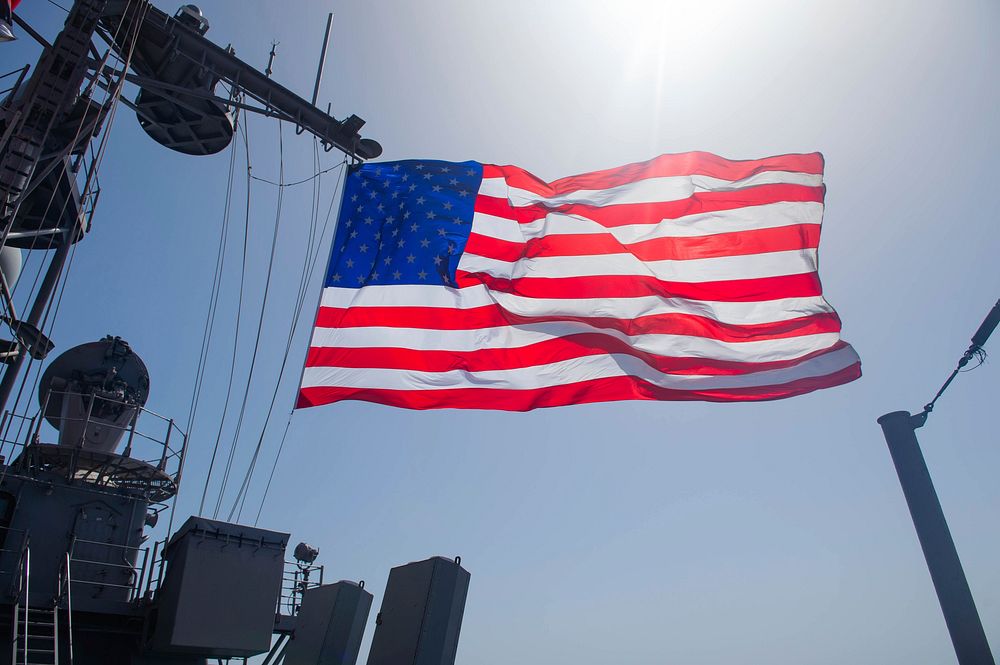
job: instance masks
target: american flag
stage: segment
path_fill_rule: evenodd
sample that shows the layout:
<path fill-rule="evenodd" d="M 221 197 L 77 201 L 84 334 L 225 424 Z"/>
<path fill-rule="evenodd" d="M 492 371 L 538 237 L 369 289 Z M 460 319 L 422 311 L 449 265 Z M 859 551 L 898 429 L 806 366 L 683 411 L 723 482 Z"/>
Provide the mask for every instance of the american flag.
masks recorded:
<path fill-rule="evenodd" d="M 849 382 L 860 376 L 860 359 L 840 337 L 841 321 L 823 297 L 816 266 L 825 191 L 821 154 L 793 154 L 738 162 L 701 152 L 659 156 L 646 162 L 545 182 L 518 167 L 422 160 L 366 164 L 349 175 L 298 401 L 299 408 L 350 399 L 416 409 L 449 408 L 520 410 L 593 402 L 631 399 L 741 401 L 783 398 Z"/>

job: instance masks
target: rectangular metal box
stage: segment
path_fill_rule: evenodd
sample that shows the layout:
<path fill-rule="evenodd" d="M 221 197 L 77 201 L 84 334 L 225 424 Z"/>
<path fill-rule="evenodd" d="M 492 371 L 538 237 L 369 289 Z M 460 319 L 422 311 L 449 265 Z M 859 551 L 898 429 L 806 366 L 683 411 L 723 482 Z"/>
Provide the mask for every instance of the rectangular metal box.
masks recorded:
<path fill-rule="evenodd" d="M 305 590 L 296 619 L 294 634 L 285 653 L 284 665 L 355 665 L 372 603 L 373 596 L 357 583 L 346 580 Z"/>
<path fill-rule="evenodd" d="M 192 653 L 219 658 L 252 656 L 267 651 L 270 645 L 282 580 L 284 557 L 288 534 L 191 516 L 165 546 L 166 573 L 155 600 L 150 648 L 156 652 L 177 653 Z"/>
<path fill-rule="evenodd" d="M 469 572 L 462 568 L 458 560 L 433 557 L 424 561 L 414 562 L 391 569 L 376 627 L 367 665 L 454 665 L 470 578 Z"/>

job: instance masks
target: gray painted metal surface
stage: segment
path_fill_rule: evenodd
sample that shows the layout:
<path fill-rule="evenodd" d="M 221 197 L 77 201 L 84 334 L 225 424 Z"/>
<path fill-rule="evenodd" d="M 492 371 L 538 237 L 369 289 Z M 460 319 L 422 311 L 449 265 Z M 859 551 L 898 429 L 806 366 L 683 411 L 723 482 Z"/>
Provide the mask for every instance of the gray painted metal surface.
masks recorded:
<path fill-rule="evenodd" d="M 294 635 L 287 648 L 284 665 L 355 665 L 372 603 L 373 596 L 356 583 L 347 580 L 306 590 L 298 613 Z"/>
<path fill-rule="evenodd" d="M 972 594 L 917 439 L 915 429 L 923 424 L 923 420 L 904 411 L 896 411 L 881 416 L 878 421 L 882 428 L 929 570 L 960 665 L 995 665 Z"/>
<path fill-rule="evenodd" d="M 164 551 L 167 567 L 162 587 L 158 591 L 150 646 L 157 652 L 202 654 L 214 657 L 249 657 L 269 650 L 281 585 L 284 557 L 288 534 L 191 516 L 172 538 Z"/>
<path fill-rule="evenodd" d="M 454 665 L 470 578 L 470 574 L 456 561 L 437 556 L 423 561 L 414 562 L 391 569 L 376 627 L 367 665 Z"/>

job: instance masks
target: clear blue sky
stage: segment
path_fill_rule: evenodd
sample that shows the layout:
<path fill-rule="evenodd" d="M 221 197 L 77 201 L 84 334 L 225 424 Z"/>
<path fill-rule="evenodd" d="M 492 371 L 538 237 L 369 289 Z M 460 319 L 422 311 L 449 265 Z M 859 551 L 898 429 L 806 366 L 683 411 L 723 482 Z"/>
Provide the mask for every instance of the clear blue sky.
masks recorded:
<path fill-rule="evenodd" d="M 308 97 L 327 11 L 338 12 L 323 94 L 338 116 L 358 113 L 390 159 L 415 157 L 517 164 L 549 179 L 687 150 L 708 150 L 734 159 L 819 150 L 826 155 L 827 206 L 821 251 L 824 288 L 864 362 L 864 377 L 854 384 L 785 401 L 758 404 L 616 403 L 517 413 L 414 412 L 361 403 L 343 403 L 296 413 L 261 524 L 318 545 L 331 577 L 366 580 L 378 607 L 389 567 L 435 554 L 460 555 L 473 576 L 457 660 L 464 665 L 767 663 L 771 665 L 911 665 L 955 662 L 953 652 L 876 417 L 889 410 L 921 408 L 945 378 L 1000 291 L 996 173 L 1000 8 L 995 2 L 503 2 L 427 1 L 254 3 L 202 0 L 214 40 L 263 68 L 272 39 L 280 42 L 274 77 Z M 122 108 L 102 173 L 104 192 L 91 236 L 80 244 L 54 337 L 61 349 L 111 333 L 124 336 L 145 359 L 152 374 L 151 409 L 186 420 L 223 210 L 227 155 L 200 159 L 172 153 L 151 142 Z M 995 362 L 960 378 L 919 435 L 994 650 L 1000 651 L 999 484 L 1000 450 L 994 428 L 1000 373 Z M 241 478 L 260 428 L 282 356 L 308 231 L 311 189 L 307 184 L 285 195 L 277 265 L 235 473 Z M 181 517 L 197 509 L 226 387 L 238 271 L 227 270 L 218 329 L 178 510 Z M 253 189 L 248 286 L 237 376 L 246 376 L 276 208 L 273 188 L 258 184 Z M 293 398 L 322 266 L 314 276 L 260 463 L 269 470 Z M 257 176 L 277 178 L 277 124 L 251 117 L 251 156 Z M 289 180 L 312 174 L 312 141 L 285 128 L 285 169 Z M 27 0 L 21 14 L 52 36 L 62 13 L 42 0 Z M 24 40 L 0 50 L 11 67 L 35 51 Z M 248 503 L 255 514 L 264 479 L 257 475 Z M 335 180 L 323 178 L 324 212 Z"/>

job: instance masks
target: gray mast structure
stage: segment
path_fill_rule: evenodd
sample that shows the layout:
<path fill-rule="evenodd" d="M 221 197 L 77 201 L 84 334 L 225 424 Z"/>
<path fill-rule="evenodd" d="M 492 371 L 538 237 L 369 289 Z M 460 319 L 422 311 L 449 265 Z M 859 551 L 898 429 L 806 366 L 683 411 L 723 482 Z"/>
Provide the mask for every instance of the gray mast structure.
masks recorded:
<path fill-rule="evenodd" d="M 365 122 L 354 115 L 339 121 L 206 38 L 209 23 L 195 6 L 186 5 L 171 17 L 144 0 L 75 0 L 61 31 L 51 44 L 17 16 L 17 25 L 44 47 L 39 63 L 0 76 L 0 165 L 0 317 L 11 331 L 11 340 L 0 340 L 0 412 L 0 665 L 201 665 L 265 654 L 264 665 L 355 665 L 373 598 L 361 582 L 325 583 L 316 548 L 300 543 L 286 562 L 287 533 L 193 516 L 161 540 L 150 543 L 147 532 L 172 505 L 182 479 L 188 437 L 172 420 L 145 408 L 152 384 L 144 362 L 125 340 L 112 336 L 67 350 L 47 365 L 38 384 L 39 411 L 28 415 L 5 410 L 26 359 L 42 362 L 55 346 L 43 330 L 72 245 L 87 236 L 99 197 L 98 167 L 102 155 L 91 146 L 118 101 L 133 110 L 147 135 L 168 148 L 191 155 L 215 154 L 232 142 L 236 112 L 253 112 L 292 123 L 358 162 L 381 155 L 380 144 L 359 134 Z M 368 665 L 454 665 L 470 575 L 457 559 L 434 557 L 392 569 L 378 617 Z M 16 312 L 12 292 L 21 250 L 48 252 L 48 267 L 24 317 Z M 133 100 L 120 95 L 126 81 L 140 90 Z M 220 82 L 231 92 L 228 98 L 215 93 Z"/>

